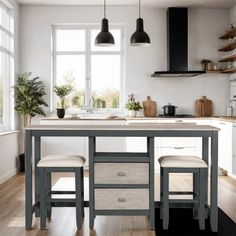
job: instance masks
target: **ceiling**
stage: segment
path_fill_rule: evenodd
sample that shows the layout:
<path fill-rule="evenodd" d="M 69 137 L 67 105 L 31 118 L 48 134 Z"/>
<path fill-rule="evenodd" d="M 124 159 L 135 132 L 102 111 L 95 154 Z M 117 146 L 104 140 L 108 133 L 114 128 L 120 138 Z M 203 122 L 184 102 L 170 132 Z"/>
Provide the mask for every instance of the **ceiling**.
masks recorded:
<path fill-rule="evenodd" d="M 161 8 L 174 7 L 192 7 L 213 8 L 230 8 L 235 5 L 236 5 L 236 0 L 142 0 L 142 5 L 149 7 L 157 7 Z M 103 4 L 103 0 L 16 0 L 21 4 L 25 4 L 46 5 L 99 5 Z M 138 4 L 138 0 L 107 0 L 107 4 L 110 5 L 133 5 Z"/>

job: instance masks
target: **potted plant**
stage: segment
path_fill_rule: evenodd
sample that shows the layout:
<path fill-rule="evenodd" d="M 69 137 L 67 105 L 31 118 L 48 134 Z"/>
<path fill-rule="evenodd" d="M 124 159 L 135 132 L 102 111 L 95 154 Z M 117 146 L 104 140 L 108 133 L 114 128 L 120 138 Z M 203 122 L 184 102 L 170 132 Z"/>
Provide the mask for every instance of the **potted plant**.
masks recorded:
<path fill-rule="evenodd" d="M 26 72 L 19 76 L 19 77 L 15 85 L 14 87 L 13 85 L 15 96 L 15 107 L 14 107 L 17 112 L 23 116 L 24 126 L 25 127 L 29 126 L 31 123 L 31 118 L 37 115 L 41 115 L 45 116 L 45 113 L 43 109 L 43 106 L 47 107 L 48 106 L 43 97 L 46 95 L 45 88 L 45 86 L 43 82 L 39 80 L 39 77 L 34 78 L 30 80 L 31 72 Z M 24 172 L 24 153 L 20 155 L 20 170 Z"/>
<path fill-rule="evenodd" d="M 54 86 L 54 90 L 53 90 L 58 97 L 59 97 L 60 101 L 60 106 L 61 107 L 57 108 L 57 114 L 58 118 L 64 118 L 65 114 L 65 100 L 66 96 L 70 94 L 73 90 L 73 88 L 70 84 L 66 84 L 64 85 L 58 86 Z"/>
<path fill-rule="evenodd" d="M 142 107 L 139 101 L 136 102 L 133 94 L 129 95 L 128 103 L 127 101 L 125 108 L 126 106 L 126 108 L 129 112 L 129 117 L 136 117 L 137 113 L 137 110 L 138 112 L 141 108 L 142 110 Z"/>

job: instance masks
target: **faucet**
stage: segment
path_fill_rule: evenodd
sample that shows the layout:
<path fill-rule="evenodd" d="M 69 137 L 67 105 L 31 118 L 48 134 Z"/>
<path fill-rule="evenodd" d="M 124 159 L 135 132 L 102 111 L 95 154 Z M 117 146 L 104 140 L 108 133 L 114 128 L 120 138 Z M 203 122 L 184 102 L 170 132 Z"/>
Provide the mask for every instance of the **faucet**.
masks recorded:
<path fill-rule="evenodd" d="M 81 109 L 86 111 L 88 113 L 92 113 L 93 112 L 93 108 L 91 104 L 91 99 L 89 99 L 89 104 L 90 105 L 81 107 Z"/>
<path fill-rule="evenodd" d="M 236 94 L 235 96 L 234 94 L 233 99 L 230 99 L 229 104 L 227 107 L 227 117 L 229 112 L 231 117 L 232 115 L 233 117 L 234 111 L 234 107 L 230 104 L 233 102 L 235 102 L 236 104 Z"/>

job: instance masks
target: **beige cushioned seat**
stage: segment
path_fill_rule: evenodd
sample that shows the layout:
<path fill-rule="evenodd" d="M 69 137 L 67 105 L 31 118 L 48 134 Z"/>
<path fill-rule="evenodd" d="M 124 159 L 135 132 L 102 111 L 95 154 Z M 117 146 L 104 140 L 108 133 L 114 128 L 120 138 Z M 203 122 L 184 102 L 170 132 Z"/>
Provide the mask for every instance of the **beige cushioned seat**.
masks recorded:
<path fill-rule="evenodd" d="M 83 167 L 86 160 L 85 159 L 83 156 L 71 155 L 50 155 L 46 156 L 39 161 L 37 165 L 39 167 Z"/>
<path fill-rule="evenodd" d="M 158 159 L 159 162 L 161 167 L 172 168 L 206 168 L 207 166 L 207 164 L 200 158 L 196 156 L 188 156 L 173 155 L 169 156 L 163 156 Z"/>

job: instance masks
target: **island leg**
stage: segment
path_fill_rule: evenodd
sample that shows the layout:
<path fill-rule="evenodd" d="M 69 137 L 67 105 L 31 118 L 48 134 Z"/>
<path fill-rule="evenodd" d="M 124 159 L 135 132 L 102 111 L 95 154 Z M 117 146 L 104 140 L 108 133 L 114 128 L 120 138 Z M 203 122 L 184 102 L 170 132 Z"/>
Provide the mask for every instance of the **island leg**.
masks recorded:
<path fill-rule="evenodd" d="M 217 198 L 218 190 L 218 146 L 218 133 L 217 131 L 213 131 L 212 139 L 211 158 L 211 192 L 210 211 L 210 220 L 211 228 L 213 232 L 217 232 L 218 230 L 218 206 L 217 202 L 218 196 Z"/>
<path fill-rule="evenodd" d="M 26 130 L 25 135 L 25 226 L 26 230 L 30 230 L 32 226 L 32 215 L 33 211 L 32 202 L 32 145 L 31 132 L 30 130 Z"/>
<path fill-rule="evenodd" d="M 39 171 L 37 165 L 41 157 L 41 137 L 37 136 L 35 138 L 35 161 L 34 165 L 35 171 L 35 204 L 36 202 L 35 209 L 35 216 L 38 217 L 40 216 L 39 203 L 40 199 L 39 184 Z"/>
<path fill-rule="evenodd" d="M 155 174 L 154 169 L 155 171 L 154 151 L 154 137 L 147 137 L 147 149 L 150 160 L 149 167 L 149 205 L 150 217 L 149 215 L 150 227 L 151 230 L 155 230 L 155 207 L 154 190 L 154 186 Z"/>
<path fill-rule="evenodd" d="M 95 218 L 94 211 L 94 156 L 96 148 L 96 138 L 94 137 L 89 137 L 89 213 L 90 211 L 89 218 L 89 228 L 92 230 L 94 227 L 94 216 Z"/>

